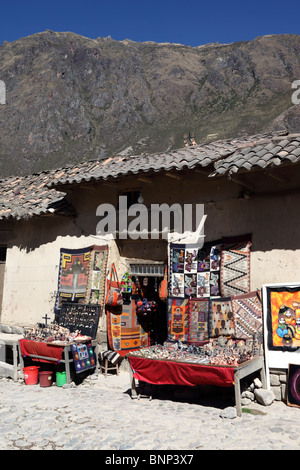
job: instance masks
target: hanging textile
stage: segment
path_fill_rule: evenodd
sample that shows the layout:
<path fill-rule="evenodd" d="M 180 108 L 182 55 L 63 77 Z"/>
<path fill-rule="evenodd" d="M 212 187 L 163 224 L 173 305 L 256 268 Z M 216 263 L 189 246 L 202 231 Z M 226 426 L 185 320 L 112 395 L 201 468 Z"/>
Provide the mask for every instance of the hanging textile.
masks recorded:
<path fill-rule="evenodd" d="M 222 335 L 231 336 L 235 336 L 235 325 L 233 312 L 232 308 L 231 297 L 227 298 L 214 299 L 210 301 L 210 315 L 209 322 L 210 334 L 209 332 L 210 337 L 216 337 Z"/>
<path fill-rule="evenodd" d="M 205 244 L 207 245 L 200 249 L 193 245 L 170 244 L 170 260 L 169 264 L 170 274 L 170 280 L 169 297 L 180 297 L 184 298 L 197 297 L 216 297 L 220 296 L 220 274 L 221 246 L 220 242 Z"/>
<path fill-rule="evenodd" d="M 97 245 L 81 249 L 69 249 L 61 248 L 60 253 L 59 273 L 58 282 L 58 287 L 55 305 L 55 313 L 59 315 L 63 302 L 69 302 L 91 304 L 103 306 L 104 302 L 106 271 L 108 252 L 108 246 L 95 246 Z"/>
<path fill-rule="evenodd" d="M 210 339 L 209 338 L 209 325 L 208 327 L 210 301 L 207 299 L 189 299 L 189 320 L 188 343 L 196 343 Z"/>
<path fill-rule="evenodd" d="M 107 266 L 108 256 L 108 246 L 93 246 L 91 252 L 89 270 L 89 274 L 85 298 L 85 303 L 88 304 L 99 305 L 103 308 L 104 304 L 105 288 Z"/>
<path fill-rule="evenodd" d="M 180 298 L 175 299 L 173 298 L 169 298 L 167 303 L 168 323 L 168 340 L 173 341 L 180 340 L 184 342 L 188 341 L 189 321 L 189 300 Z"/>
<path fill-rule="evenodd" d="M 224 297 L 243 294 L 250 292 L 250 253 L 251 243 L 248 238 L 245 241 L 228 243 L 224 240 L 221 257 L 221 295 Z"/>
<path fill-rule="evenodd" d="M 55 305 L 55 313 L 59 315 L 63 301 L 64 302 L 84 302 L 88 280 L 91 252 L 91 247 L 80 249 L 60 249 L 60 257 L 59 270 L 58 287 Z"/>
<path fill-rule="evenodd" d="M 253 335 L 258 333 L 258 332 L 262 333 L 262 306 L 257 292 L 255 291 L 250 293 L 232 297 L 232 305 L 235 321 L 236 337 L 242 339 L 253 338 Z"/>
<path fill-rule="evenodd" d="M 118 352 L 121 356 L 125 356 L 128 352 L 139 349 L 142 347 L 148 346 L 148 333 L 144 331 L 142 327 L 138 322 L 136 311 L 136 304 L 134 299 L 131 299 L 130 303 L 117 307 L 117 313 L 114 313 L 114 309 L 107 307 L 107 328 L 109 344 L 110 349 Z M 121 309 L 122 313 L 119 313 Z"/>

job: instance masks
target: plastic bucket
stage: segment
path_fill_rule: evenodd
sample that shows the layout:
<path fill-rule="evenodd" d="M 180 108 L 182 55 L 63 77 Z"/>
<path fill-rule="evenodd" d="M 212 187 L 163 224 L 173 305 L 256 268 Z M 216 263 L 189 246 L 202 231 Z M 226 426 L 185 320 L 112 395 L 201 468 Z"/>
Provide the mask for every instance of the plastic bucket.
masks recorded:
<path fill-rule="evenodd" d="M 48 387 L 52 385 L 52 371 L 41 371 L 39 374 L 39 383 L 41 387 Z"/>
<path fill-rule="evenodd" d="M 56 385 L 58 386 L 62 386 L 67 383 L 66 376 L 66 372 L 64 371 L 62 372 L 56 372 Z"/>
<path fill-rule="evenodd" d="M 39 367 L 35 366 L 24 367 L 23 369 L 25 384 L 28 385 L 33 385 L 38 383 L 39 373 Z"/>

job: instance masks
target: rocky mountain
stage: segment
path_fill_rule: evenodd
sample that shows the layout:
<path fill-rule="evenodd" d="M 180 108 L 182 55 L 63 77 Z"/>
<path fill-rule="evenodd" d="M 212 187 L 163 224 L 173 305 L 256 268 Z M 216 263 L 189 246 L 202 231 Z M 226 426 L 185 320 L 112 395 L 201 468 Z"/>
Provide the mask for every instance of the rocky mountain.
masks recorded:
<path fill-rule="evenodd" d="M 281 129 L 286 127 L 293 132 L 300 131 L 299 105 L 292 104 L 292 82 L 300 78 L 300 35 L 275 35 L 258 37 L 254 40 L 228 44 L 209 44 L 192 47 L 176 44 L 147 42 L 139 43 L 128 40 L 118 41 L 108 38 L 89 39 L 69 32 L 61 33 L 46 31 L 9 43 L 4 41 L 0 48 L 0 79 L 6 85 L 6 104 L 0 104 L 0 177 L 15 174 L 21 175 L 87 160 L 104 158 L 120 153 L 131 155 L 164 151 L 184 147 L 184 134 L 193 133 L 197 143 L 212 139 L 220 139 L 261 132 L 267 129 Z"/>

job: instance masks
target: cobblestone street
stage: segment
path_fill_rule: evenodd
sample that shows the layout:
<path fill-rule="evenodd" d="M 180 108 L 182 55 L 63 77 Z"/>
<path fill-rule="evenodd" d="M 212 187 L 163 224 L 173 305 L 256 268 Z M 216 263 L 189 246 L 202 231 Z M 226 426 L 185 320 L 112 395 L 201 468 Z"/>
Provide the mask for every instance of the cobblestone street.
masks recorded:
<path fill-rule="evenodd" d="M 0 415 L 1 423 L 0 446 L 1 450 L 100 450 L 113 452 L 122 457 L 122 451 L 151 450 L 158 451 L 238 450 L 288 450 L 300 448 L 300 409 L 286 406 L 283 402 L 274 402 L 269 408 L 256 404 L 251 405 L 252 413 L 244 412 L 240 418 L 230 419 L 221 418 L 220 414 L 225 407 L 234 405 L 229 393 L 225 395 L 220 391 L 216 394 L 207 393 L 196 388 L 162 386 L 156 387 L 152 400 L 145 398 L 131 400 L 129 377 L 128 372 L 121 372 L 119 376 L 111 375 L 106 378 L 102 375 L 88 377 L 80 385 L 67 388 L 53 386 L 26 385 L 22 382 L 14 382 L 10 379 L 0 379 Z"/>

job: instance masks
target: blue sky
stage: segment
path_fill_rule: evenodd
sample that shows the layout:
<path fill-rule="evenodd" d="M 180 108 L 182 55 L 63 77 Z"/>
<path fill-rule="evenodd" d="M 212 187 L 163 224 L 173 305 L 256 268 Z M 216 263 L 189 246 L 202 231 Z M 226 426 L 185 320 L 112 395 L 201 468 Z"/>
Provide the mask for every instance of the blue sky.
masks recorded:
<path fill-rule="evenodd" d="M 70 31 L 91 38 L 111 36 L 115 40 L 129 39 L 140 42 L 147 41 L 178 43 L 193 46 L 214 42 L 227 43 L 253 39 L 260 35 L 288 33 L 300 34 L 299 7 L 299 0 L 267 1 L 260 0 L 244 1 L 194 0 L 181 1 L 173 0 L 73 0 L 1 0 L 0 5 L 0 45 L 4 40 L 10 41 L 49 29 L 55 31 Z"/>

